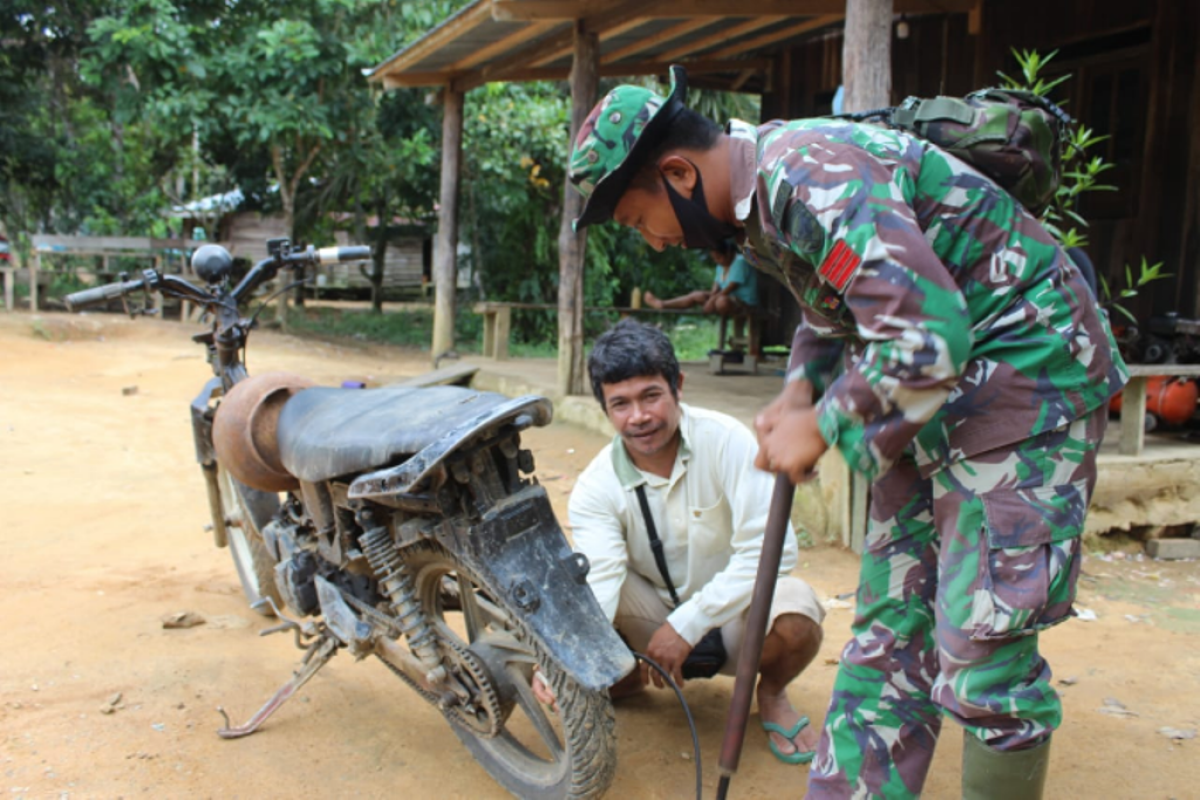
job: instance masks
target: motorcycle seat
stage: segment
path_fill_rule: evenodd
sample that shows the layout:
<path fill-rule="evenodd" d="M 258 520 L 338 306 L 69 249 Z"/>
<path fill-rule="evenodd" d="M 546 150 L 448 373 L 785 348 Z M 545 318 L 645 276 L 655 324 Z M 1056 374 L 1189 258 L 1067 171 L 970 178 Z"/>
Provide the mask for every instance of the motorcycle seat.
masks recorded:
<path fill-rule="evenodd" d="M 313 388 L 296 393 L 285 405 L 279 417 L 277 432 L 282 464 L 288 472 L 303 481 L 316 482 L 396 464 L 442 438 L 446 433 L 469 423 L 510 400 L 503 395 L 454 386 L 414 387 L 397 385 L 373 389 Z"/>

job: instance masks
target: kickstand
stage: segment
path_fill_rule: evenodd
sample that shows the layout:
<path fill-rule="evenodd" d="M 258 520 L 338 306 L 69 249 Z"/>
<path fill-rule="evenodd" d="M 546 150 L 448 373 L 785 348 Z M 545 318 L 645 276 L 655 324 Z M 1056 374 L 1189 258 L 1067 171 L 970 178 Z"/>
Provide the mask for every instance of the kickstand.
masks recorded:
<path fill-rule="evenodd" d="M 227 739 L 240 738 L 254 733 L 266 720 L 269 716 L 289 699 L 336 654 L 339 644 L 338 640 L 330 635 L 325 635 L 313 643 L 305 654 L 302 667 L 268 701 L 246 724 L 234 727 L 230 725 L 229 717 L 222 707 L 217 708 L 225 721 L 225 725 L 217 731 L 218 735 Z"/>

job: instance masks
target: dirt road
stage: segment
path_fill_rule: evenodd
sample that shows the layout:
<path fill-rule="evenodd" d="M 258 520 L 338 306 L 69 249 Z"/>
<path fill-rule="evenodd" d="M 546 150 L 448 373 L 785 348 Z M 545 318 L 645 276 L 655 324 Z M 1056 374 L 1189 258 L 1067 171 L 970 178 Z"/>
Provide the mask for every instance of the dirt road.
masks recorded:
<path fill-rule="evenodd" d="M 299 653 L 286 637 L 257 637 L 265 622 L 244 606 L 228 553 L 212 546 L 202 482 L 194 461 L 187 405 L 209 373 L 188 329 L 173 323 L 56 315 L 0 314 L 0 733 L 0 790 L 6 798 L 231 797 L 497 798 L 506 796 L 468 756 L 440 716 L 375 663 L 336 659 L 256 735 L 233 743 L 216 737 L 219 704 L 241 722 L 290 675 Z M 1200 798 L 1200 739 L 1171 739 L 1200 729 L 1200 564 L 1092 558 L 1085 563 L 1080 603 L 1098 618 L 1062 625 L 1043 638 L 1066 700 L 1066 724 L 1055 739 L 1050 798 Z M 653 692 L 617 707 L 620 764 L 612 798 L 677 798 L 691 796 L 691 740 L 672 696 Z M 299 370 L 328 385 L 352 378 L 381 384 L 426 370 L 421 353 L 327 345 L 260 332 L 251 339 L 249 368 Z M 528 435 L 560 520 L 575 477 L 604 440 L 564 424 Z M 769 755 L 754 715 L 732 798 L 799 797 L 807 768 L 782 765 Z M 836 606 L 829 614 L 825 646 L 816 663 L 790 690 L 797 707 L 820 722 L 852 611 Z M 711 794 L 731 680 L 720 679 L 686 688 L 701 731 L 707 791 Z M 857 559 L 840 549 L 803 550 L 800 573 L 827 599 L 854 590 Z M 961 747 L 958 731 L 948 724 L 927 787 L 927 798 L 956 797 Z M 205 623 L 189 629 L 164 629 L 162 618 L 183 610 L 203 616 Z"/>

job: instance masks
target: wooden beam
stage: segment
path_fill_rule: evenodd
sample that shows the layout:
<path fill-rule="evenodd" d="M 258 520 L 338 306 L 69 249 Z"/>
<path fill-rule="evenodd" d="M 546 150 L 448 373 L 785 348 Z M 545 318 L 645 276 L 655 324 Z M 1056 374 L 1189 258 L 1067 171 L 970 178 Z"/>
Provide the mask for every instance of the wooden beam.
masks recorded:
<path fill-rule="evenodd" d="M 669 51 L 656 55 L 656 59 L 662 61 L 671 61 L 699 53 L 708 47 L 724 42 L 741 35 L 759 30 L 765 27 L 787 20 L 786 16 L 769 16 L 747 21 L 724 29 Z"/>
<path fill-rule="evenodd" d="M 458 61 L 446 68 L 454 72 L 465 71 L 496 55 L 501 54 L 540 36 L 559 24 L 555 21 L 544 21 L 533 23 L 476 51 L 469 56 Z"/>
<path fill-rule="evenodd" d="M 613 0 L 491 0 L 490 7 L 493 18 L 499 21 L 538 20 L 552 19 L 560 21 L 575 20 L 604 11 L 614 5 Z"/>
<path fill-rule="evenodd" d="M 979 35 L 982 31 L 982 0 L 978 0 L 968 11 L 968 23 L 967 30 L 968 34 L 974 36 Z"/>
<path fill-rule="evenodd" d="M 805 33 L 823 28 L 841 21 L 841 16 L 831 14 L 810 19 L 804 22 L 774 31 L 711 53 L 706 54 L 706 58 L 718 60 L 733 57 L 758 48 L 786 39 L 801 35 Z"/>
<path fill-rule="evenodd" d="M 398 52 L 372 70 L 368 77 L 369 82 L 378 82 L 384 80 L 388 75 L 401 72 L 409 66 L 414 65 L 447 44 L 491 19 L 491 8 L 486 0 L 482 0 L 475 5 L 468 7 L 408 47 Z"/>
<path fill-rule="evenodd" d="M 612 63 L 685 35 L 710 24 L 719 17 L 706 16 L 686 20 L 669 27 L 651 36 L 641 39 L 615 51 L 605 54 L 602 58 L 602 63 Z"/>
<path fill-rule="evenodd" d="M 790 16 L 804 16 L 828 14 L 844 14 L 846 0 L 688 0 L 661 5 L 645 10 L 641 15 L 648 18 L 678 18 L 700 16 L 717 16 L 746 17 L 767 15 Z M 500 20 L 570 20 L 602 12 L 613 5 L 613 1 L 597 0 L 492 0 L 493 18 Z M 895 13 L 966 13 L 975 5 L 976 0 L 896 0 Z"/>
<path fill-rule="evenodd" d="M 756 70 L 743 70 L 730 86 L 731 91 L 739 91 L 745 84 L 750 79 L 756 74 Z"/>
<path fill-rule="evenodd" d="M 483 68 L 456 78 L 451 85 L 455 90 L 464 92 L 489 82 L 509 79 L 506 74 L 516 70 L 523 69 L 574 41 L 573 27 L 562 32 L 545 38 L 538 42 L 513 53 Z M 611 27 L 621 24 L 633 16 L 646 5 L 646 0 L 625 0 L 595 15 L 576 21 L 575 26 L 582 25 L 589 34 L 599 34 Z"/>
<path fill-rule="evenodd" d="M 564 198 L 558 243 L 560 266 L 560 279 L 558 301 L 558 389 L 563 395 L 584 394 L 583 324 L 584 308 L 583 278 L 586 250 L 586 230 L 576 232 L 571 225 L 583 209 L 583 198 L 571 183 L 568 175 L 564 180 Z M 574 48 L 573 65 L 570 77 L 571 93 L 570 142 L 574 139 L 595 102 L 598 88 L 599 36 L 588 30 L 581 21 L 573 25 Z"/>
<path fill-rule="evenodd" d="M 635 17 L 599 33 L 601 42 L 627 32 L 640 26 L 646 22 L 645 18 Z M 543 66 L 573 52 L 573 46 L 565 47 L 544 56 L 531 65 L 535 67 Z"/>
<path fill-rule="evenodd" d="M 453 348 L 455 305 L 457 277 L 456 263 L 457 249 L 458 195 L 462 145 L 463 119 L 463 93 L 446 88 L 443 99 L 443 121 L 439 216 L 439 221 L 434 254 L 435 307 L 430 355 L 436 368 L 438 358 Z"/>
<path fill-rule="evenodd" d="M 451 72 L 440 71 L 436 72 L 398 72 L 389 74 L 383 77 L 381 81 L 385 89 L 403 88 L 425 86 L 445 86 L 455 78 L 455 74 Z"/>
<path fill-rule="evenodd" d="M 682 62 L 690 75 L 710 73 L 753 71 L 764 72 L 770 68 L 770 59 L 703 60 L 692 62 Z M 627 77 L 647 75 L 667 75 L 670 65 L 679 62 L 650 61 L 630 64 L 623 63 L 602 65 L 598 71 L 600 77 Z M 544 80 L 548 81 L 565 80 L 569 77 L 569 70 L 564 67 L 544 67 L 513 71 L 505 75 L 502 80 L 519 82 Z"/>

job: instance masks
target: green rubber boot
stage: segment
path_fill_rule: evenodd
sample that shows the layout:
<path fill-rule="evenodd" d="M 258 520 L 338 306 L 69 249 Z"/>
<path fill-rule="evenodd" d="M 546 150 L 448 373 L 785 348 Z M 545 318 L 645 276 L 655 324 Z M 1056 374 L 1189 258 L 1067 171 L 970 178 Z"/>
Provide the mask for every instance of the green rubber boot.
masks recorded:
<path fill-rule="evenodd" d="M 989 747 L 968 731 L 964 731 L 962 779 L 962 800 L 1041 800 L 1048 768 L 1050 744 L 1049 739 L 1033 748 L 1011 752 L 1002 752 Z"/>

